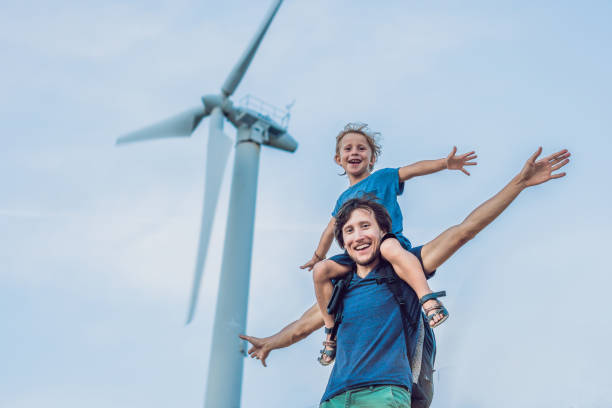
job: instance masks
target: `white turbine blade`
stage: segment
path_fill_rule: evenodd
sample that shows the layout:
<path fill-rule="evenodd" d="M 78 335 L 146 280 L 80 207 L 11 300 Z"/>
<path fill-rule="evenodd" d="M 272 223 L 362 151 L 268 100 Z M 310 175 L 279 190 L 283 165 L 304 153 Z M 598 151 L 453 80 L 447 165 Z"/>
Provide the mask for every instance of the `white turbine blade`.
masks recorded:
<path fill-rule="evenodd" d="M 203 209 L 199 242 L 191 296 L 186 324 L 190 323 L 195 313 L 203 271 L 206 259 L 209 242 L 224 171 L 232 144 L 231 140 L 223 131 L 223 115 L 219 108 L 215 108 L 211 115 L 209 126 L 209 133 L 206 162 L 206 173 L 204 203 Z"/>
<path fill-rule="evenodd" d="M 147 127 L 125 135 L 117 139 L 116 144 L 121 144 L 155 139 L 181 137 L 189 137 L 196 128 L 202 119 L 206 116 L 204 108 L 201 106 L 183 112 Z"/>
<path fill-rule="evenodd" d="M 233 94 L 242 79 L 252 60 L 265 34 L 280 6 L 283 0 L 276 0 L 269 10 L 258 30 L 245 51 L 227 78 L 222 87 L 222 91 L 224 95 L 229 96 Z"/>

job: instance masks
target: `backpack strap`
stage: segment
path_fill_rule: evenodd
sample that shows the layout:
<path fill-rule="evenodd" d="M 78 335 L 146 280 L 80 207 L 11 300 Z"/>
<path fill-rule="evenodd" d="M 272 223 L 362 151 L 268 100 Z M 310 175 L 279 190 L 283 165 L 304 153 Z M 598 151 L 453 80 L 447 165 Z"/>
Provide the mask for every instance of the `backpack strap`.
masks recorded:
<path fill-rule="evenodd" d="M 354 270 L 351 270 L 342 278 L 338 280 L 334 286 L 333 292 L 327 307 L 328 313 L 334 316 L 334 325 L 331 329 L 325 328 L 326 335 L 327 334 L 331 333 L 330 340 L 335 341 L 339 326 L 342 322 L 344 305 L 343 298 L 354 274 Z"/>
<path fill-rule="evenodd" d="M 410 322 L 407 310 L 406 302 L 402 288 L 402 281 L 391 266 L 383 269 L 384 273 L 376 277 L 377 284 L 385 283 L 397 302 L 400 311 L 406 346 L 406 350 L 408 354 L 409 360 L 411 360 L 410 345 L 409 339 L 410 325 L 414 330 L 418 322 Z"/>

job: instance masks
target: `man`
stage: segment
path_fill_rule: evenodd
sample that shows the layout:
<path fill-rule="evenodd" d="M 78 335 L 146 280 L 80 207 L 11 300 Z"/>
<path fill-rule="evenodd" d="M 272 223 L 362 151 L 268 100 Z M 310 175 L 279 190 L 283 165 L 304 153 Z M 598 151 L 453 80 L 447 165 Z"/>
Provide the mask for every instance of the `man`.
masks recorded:
<path fill-rule="evenodd" d="M 367 407 L 371 397 L 377 401 L 373 406 L 393 406 L 410 407 L 410 398 L 408 392 L 410 388 L 410 366 L 403 363 L 401 354 L 403 338 L 401 331 L 401 322 L 380 318 L 380 313 L 370 313 L 362 323 L 375 328 L 373 332 L 367 334 L 367 340 L 380 342 L 382 347 L 355 342 L 345 334 L 347 330 L 350 334 L 351 328 L 343 318 L 344 331 L 341 324 L 338 341 L 349 341 L 348 345 L 339 343 L 337 361 L 323 398 L 322 407 L 334 407 L 336 402 L 342 400 L 342 406 L 359 406 L 357 400 L 364 399 Z M 421 262 L 426 273 L 432 273 L 460 248 L 497 217 L 526 188 L 565 176 L 565 172 L 552 174 L 568 163 L 570 154 L 566 149 L 536 161 L 542 150 L 540 147 L 527 161 L 521 171 L 501 191 L 474 210 L 461 224 L 451 227 L 421 248 Z M 344 225 L 337 225 L 347 251 L 357 264 L 355 280 L 364 280 L 377 268 L 381 268 L 378 251 L 382 232 L 372 211 L 354 209 Z M 248 351 L 252 357 L 260 359 L 265 367 L 265 360 L 271 350 L 288 346 L 302 339 L 324 325 L 316 303 L 299 320 L 292 323 L 273 336 L 266 338 L 240 336 L 254 346 Z M 381 293 L 375 294 L 371 297 L 364 296 L 364 288 L 354 291 L 362 296 L 355 296 L 351 301 L 347 296 L 344 312 L 349 315 L 356 313 L 363 315 L 373 304 L 371 299 L 380 299 Z M 388 325 L 393 333 L 400 329 L 396 334 L 402 341 L 394 343 L 390 337 L 380 336 L 383 331 L 381 326 L 376 326 L 377 322 Z M 392 361 L 384 354 L 386 349 L 396 360 Z M 376 398 L 395 401 L 385 405 Z M 373 353 L 371 359 L 364 363 L 369 357 L 369 353 Z"/>

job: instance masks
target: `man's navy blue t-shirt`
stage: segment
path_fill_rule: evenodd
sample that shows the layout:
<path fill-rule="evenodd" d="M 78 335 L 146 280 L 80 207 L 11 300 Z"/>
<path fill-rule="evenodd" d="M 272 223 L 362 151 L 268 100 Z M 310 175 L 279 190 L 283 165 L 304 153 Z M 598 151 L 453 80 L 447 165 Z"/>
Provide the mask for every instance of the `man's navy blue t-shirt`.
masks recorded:
<path fill-rule="evenodd" d="M 325 401 L 348 390 L 374 385 L 396 385 L 405 387 L 410 390 L 412 386 L 412 375 L 407 353 L 399 305 L 384 282 L 378 284 L 375 279 L 381 268 L 392 268 L 387 262 L 382 262 L 362 280 L 355 272 L 344 297 L 344 309 L 343 318 L 337 333 L 337 351 L 335 364 L 322 400 Z M 415 293 L 405 284 L 405 298 L 408 304 L 418 302 Z"/>

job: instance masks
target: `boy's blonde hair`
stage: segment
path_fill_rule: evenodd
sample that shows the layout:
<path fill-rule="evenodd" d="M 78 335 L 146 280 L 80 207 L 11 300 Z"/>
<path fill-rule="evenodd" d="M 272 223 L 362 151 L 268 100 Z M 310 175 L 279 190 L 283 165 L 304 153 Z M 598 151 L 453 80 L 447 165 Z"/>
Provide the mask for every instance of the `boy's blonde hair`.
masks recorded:
<path fill-rule="evenodd" d="M 341 141 L 346 134 L 353 133 L 357 133 L 363 135 L 372 151 L 372 156 L 375 164 L 381 153 L 381 147 L 377 140 L 380 138 L 380 133 L 372 131 L 367 124 L 358 122 L 350 122 L 338 134 L 336 137 L 336 156 L 340 156 Z M 372 164 L 370 171 L 372 170 L 373 166 Z"/>

